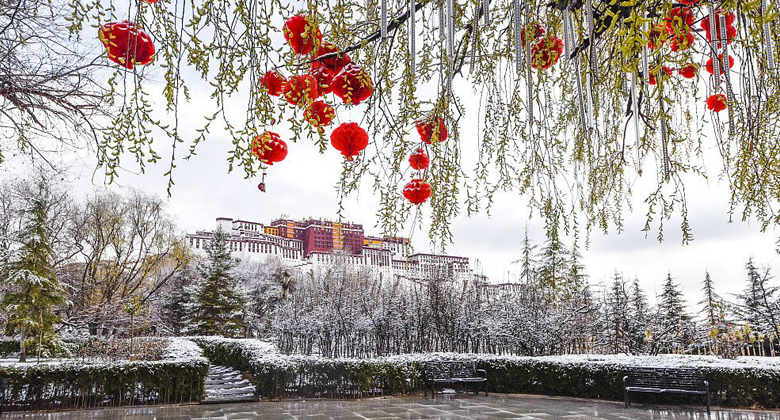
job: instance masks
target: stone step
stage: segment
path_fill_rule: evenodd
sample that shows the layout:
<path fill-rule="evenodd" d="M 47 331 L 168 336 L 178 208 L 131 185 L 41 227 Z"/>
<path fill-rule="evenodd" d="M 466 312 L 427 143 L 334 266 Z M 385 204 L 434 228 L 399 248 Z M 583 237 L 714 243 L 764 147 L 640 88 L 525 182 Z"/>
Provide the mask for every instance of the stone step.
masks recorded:
<path fill-rule="evenodd" d="M 219 366 L 211 366 L 209 370 L 209 375 L 205 383 L 206 387 L 205 391 L 206 397 L 201 403 L 217 403 L 236 402 L 259 401 L 255 394 L 256 387 L 248 380 L 243 377 L 240 372 L 230 368 Z"/>
<path fill-rule="evenodd" d="M 206 389 L 206 395 L 228 395 L 239 394 L 254 393 L 255 389 L 254 386 L 246 386 L 238 388 L 210 389 Z"/>
<path fill-rule="evenodd" d="M 248 382 L 246 379 L 242 378 L 238 377 L 240 378 L 236 378 L 214 379 L 207 379 L 205 383 L 208 385 L 236 384 L 244 382 Z"/>

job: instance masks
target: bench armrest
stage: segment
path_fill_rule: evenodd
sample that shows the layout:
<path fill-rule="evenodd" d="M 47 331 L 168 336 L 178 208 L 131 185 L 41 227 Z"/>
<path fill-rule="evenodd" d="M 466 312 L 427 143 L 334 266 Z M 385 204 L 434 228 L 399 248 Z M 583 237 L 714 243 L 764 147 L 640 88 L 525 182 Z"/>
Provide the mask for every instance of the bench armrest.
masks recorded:
<path fill-rule="evenodd" d="M 624 388 L 626 387 L 626 383 L 628 379 L 628 375 L 624 375 L 622 379 L 622 383 Z"/>
<path fill-rule="evenodd" d="M 486 370 L 484 369 L 476 369 L 476 371 L 480 376 L 481 377 L 485 377 L 486 379 Z"/>

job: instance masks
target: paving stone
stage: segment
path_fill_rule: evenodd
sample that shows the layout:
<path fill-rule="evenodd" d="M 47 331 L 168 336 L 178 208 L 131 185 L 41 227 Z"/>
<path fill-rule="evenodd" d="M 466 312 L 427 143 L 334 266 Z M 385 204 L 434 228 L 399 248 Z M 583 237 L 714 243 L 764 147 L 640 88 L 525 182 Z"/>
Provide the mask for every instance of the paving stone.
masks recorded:
<path fill-rule="evenodd" d="M 665 407 L 636 405 L 626 409 L 620 402 L 523 395 L 510 395 L 492 394 L 487 397 L 468 394 L 437 396 L 437 400 L 425 399 L 420 396 L 398 397 L 383 397 L 359 400 L 302 400 L 205 405 L 146 406 L 67 411 L 63 412 L 19 412 L 3 413 L 3 420 L 39 419 L 44 420 L 297 420 L 490 420 L 660 420 L 666 419 L 685 420 L 780 420 L 780 411 L 766 410 L 749 410 L 713 409 L 712 416 L 708 418 L 704 406 L 676 407 Z"/>

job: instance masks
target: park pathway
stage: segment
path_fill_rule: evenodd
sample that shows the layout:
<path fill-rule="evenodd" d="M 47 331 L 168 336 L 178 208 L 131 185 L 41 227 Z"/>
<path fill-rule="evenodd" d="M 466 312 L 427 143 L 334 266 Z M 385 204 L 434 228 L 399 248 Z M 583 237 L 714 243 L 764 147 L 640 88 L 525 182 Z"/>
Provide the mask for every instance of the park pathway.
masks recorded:
<path fill-rule="evenodd" d="M 768 410 L 735 410 L 713 407 L 712 416 L 708 417 L 704 406 L 679 406 L 669 407 L 649 405 L 636 405 L 626 409 L 622 402 L 602 401 L 529 395 L 510 395 L 492 394 L 488 397 L 463 394 L 453 395 L 438 395 L 435 401 L 418 396 L 372 398 L 359 400 L 300 400 L 201 405 L 151 406 L 68 411 L 52 413 L 15 413 L 3 414 L 2 420 L 221 420 L 472 420 L 675 420 L 780 420 L 780 411 Z"/>

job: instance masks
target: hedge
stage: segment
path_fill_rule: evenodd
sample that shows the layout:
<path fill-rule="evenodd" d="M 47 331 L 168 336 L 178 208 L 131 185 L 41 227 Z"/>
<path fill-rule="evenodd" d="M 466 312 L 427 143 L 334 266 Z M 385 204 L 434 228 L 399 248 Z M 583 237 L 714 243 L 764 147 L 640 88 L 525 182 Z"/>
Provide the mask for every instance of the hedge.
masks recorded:
<path fill-rule="evenodd" d="M 621 379 L 632 366 L 667 367 L 692 367 L 701 370 L 710 384 L 712 403 L 718 406 L 780 408 L 780 362 L 766 358 L 746 358 L 735 361 L 718 359 L 714 357 L 680 356 L 645 356 L 641 357 L 592 355 L 549 357 L 523 357 L 477 354 L 414 354 L 365 359 L 330 359 L 313 356 L 282 355 L 275 352 L 272 346 L 253 340 L 238 340 L 199 337 L 193 338 L 204 350 L 204 354 L 215 364 L 229 366 L 254 376 L 258 397 L 275 398 L 294 395 L 303 396 L 346 397 L 382 393 L 390 394 L 420 392 L 423 388 L 424 362 L 432 360 L 457 359 L 477 359 L 478 367 L 487 370 L 489 392 L 537 394 L 616 400 L 623 400 Z M 632 400 L 640 402 L 676 402 L 698 403 L 699 397 L 676 395 L 632 394 Z"/>
<path fill-rule="evenodd" d="M 171 360 L 101 363 L 77 362 L 72 361 L 19 364 L 0 366 L 0 377 L 9 377 L 10 386 L 6 393 L 6 408 L 12 410 L 81 408 L 125 405 L 197 402 L 203 398 L 205 391 L 205 380 L 208 374 L 209 362 L 199 354 L 194 357 L 180 358 Z M 174 348 L 181 354 L 181 345 Z"/>

